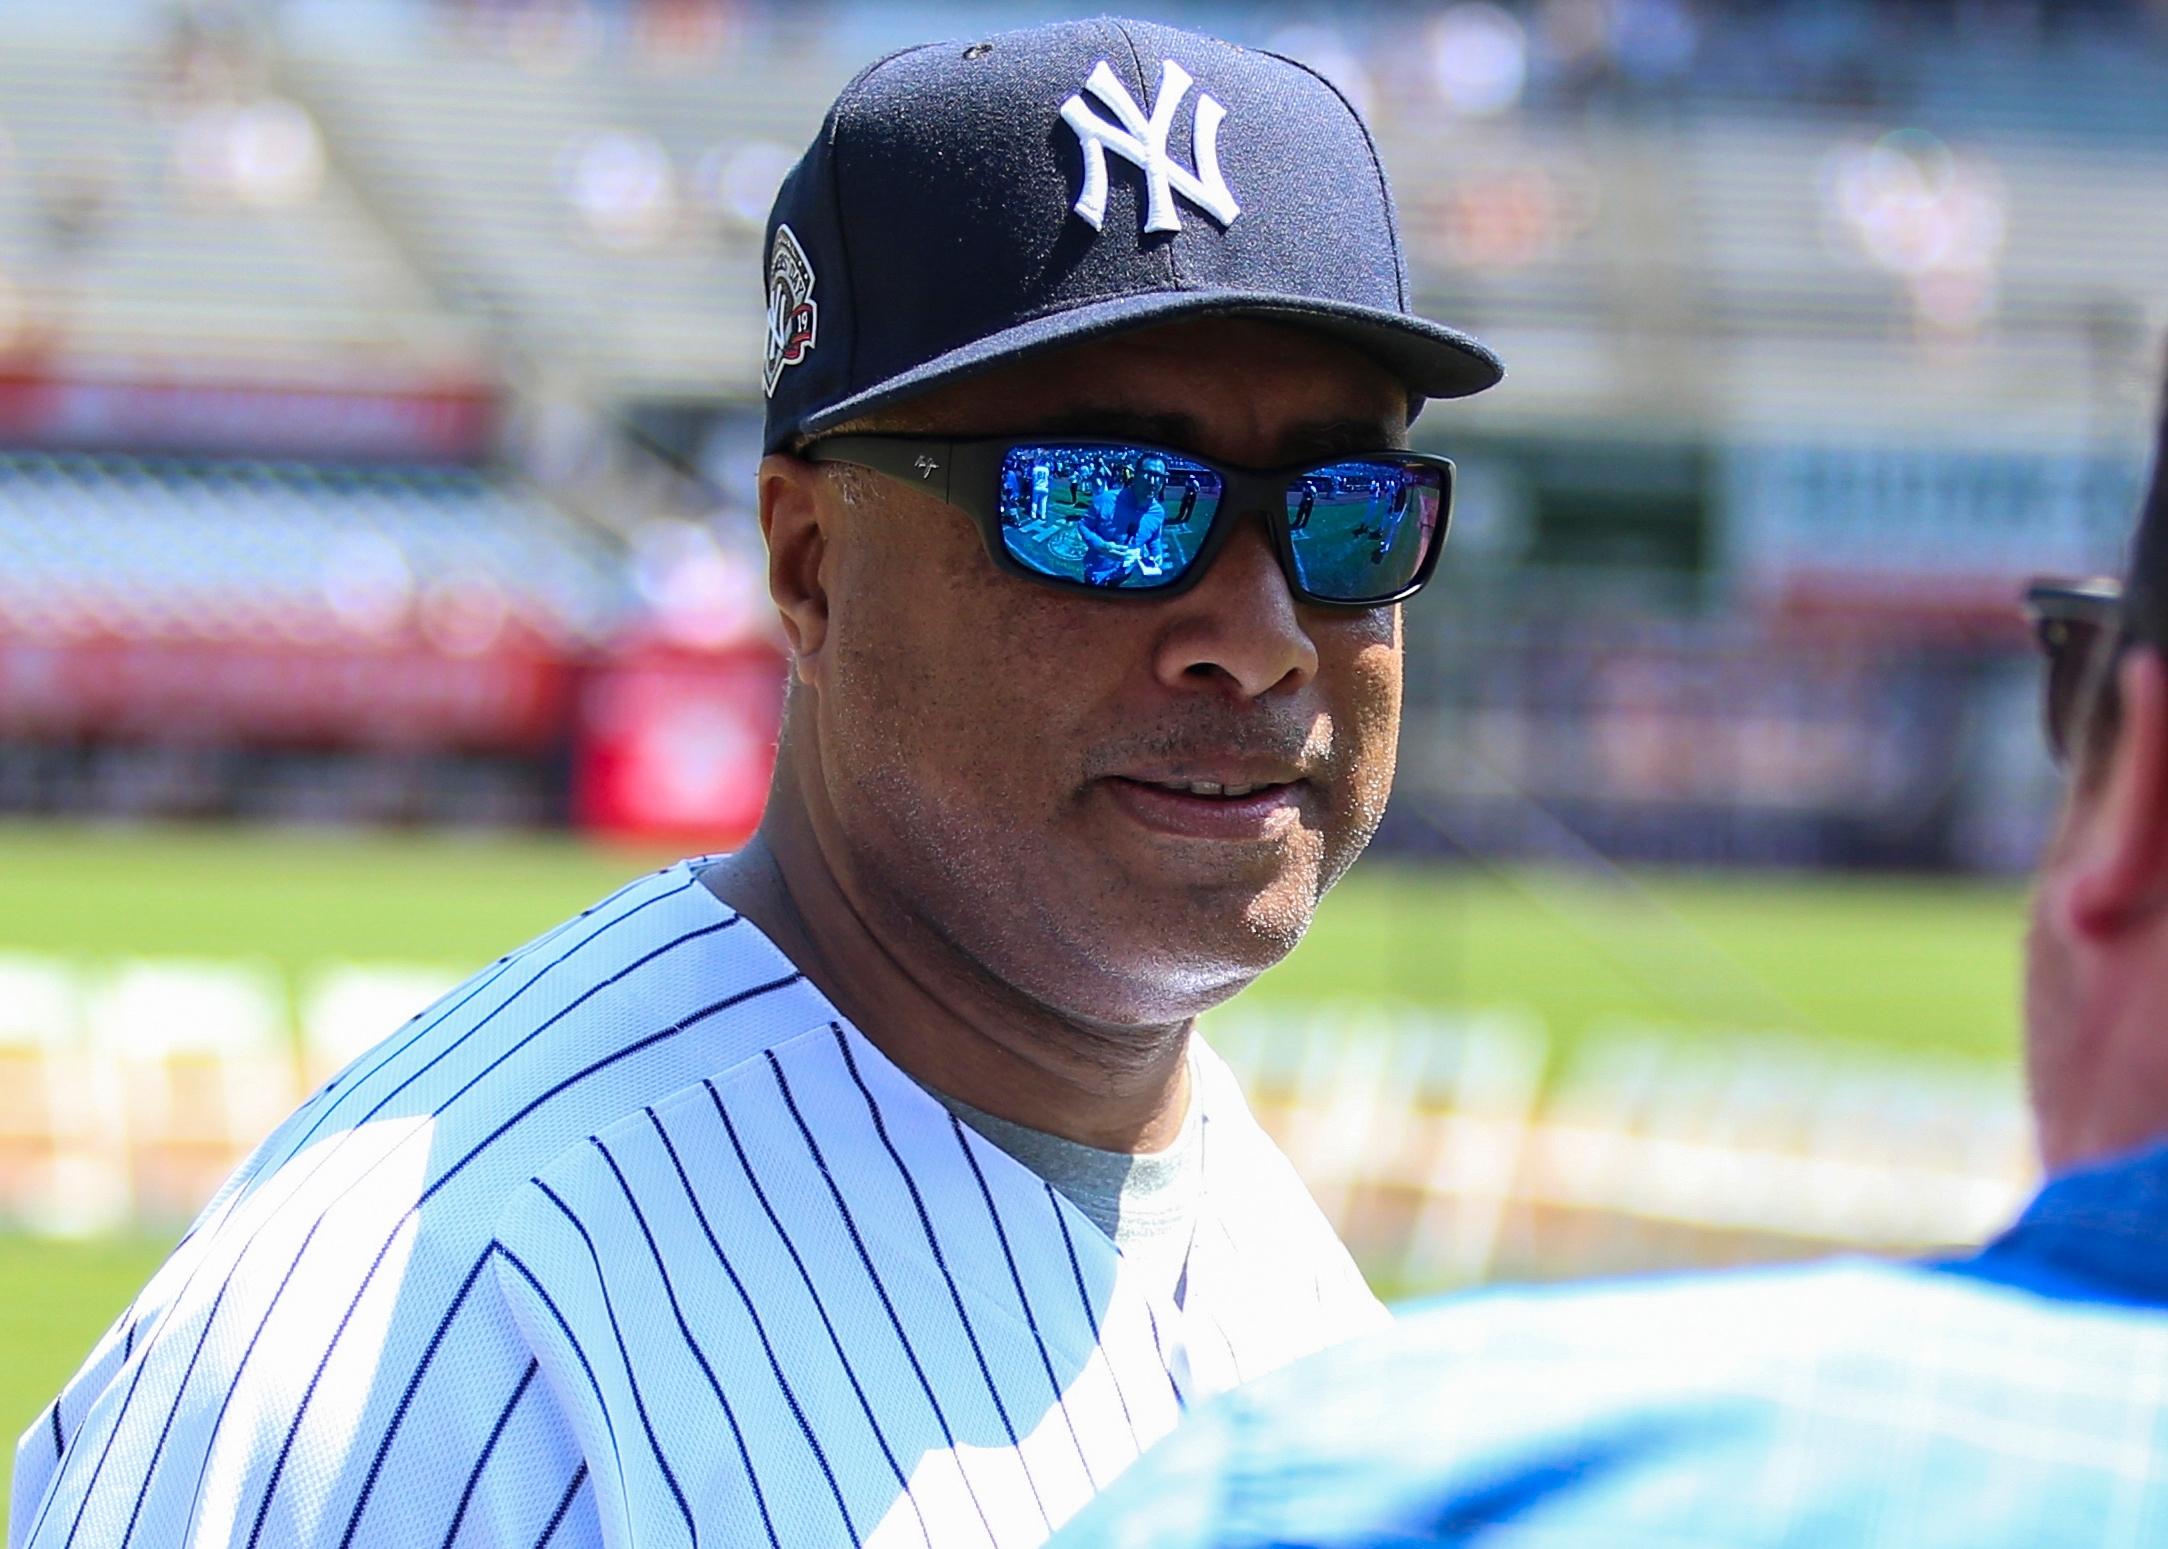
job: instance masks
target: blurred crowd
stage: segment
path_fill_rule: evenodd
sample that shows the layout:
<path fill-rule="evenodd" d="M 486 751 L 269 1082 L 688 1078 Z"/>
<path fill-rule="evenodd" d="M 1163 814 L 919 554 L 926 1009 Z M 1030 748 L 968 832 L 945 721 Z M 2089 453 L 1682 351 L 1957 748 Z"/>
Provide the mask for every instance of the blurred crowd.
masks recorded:
<path fill-rule="evenodd" d="M 1608 0 L 1244 7 L 1197 0 L 1186 19 L 1309 61 L 1373 116 L 1394 177 L 1419 302 L 1499 345 L 1515 375 L 1497 404 L 1426 418 L 1420 432 L 1462 466 L 1446 604 L 1417 615 L 1410 788 L 1458 847 L 1547 853 L 1557 820 L 1611 852 L 1684 859 L 2011 867 L 2031 851 L 2045 767 L 2024 745 L 2012 565 L 2091 569 L 2111 561 L 2135 468 L 2132 416 L 2168 225 L 2150 150 L 2168 130 L 2168 4 L 1705 3 Z M 973 35 L 1020 20 L 1018 6 L 958 0 L 919 8 L 710 0 L 109 0 L 138 26 L 76 25 L 60 0 L 25 0 L 0 63 L 0 449 L 0 541 L 23 557 L 0 600 L 0 657 L 23 661 L 71 618 L 134 638 L 232 639 L 261 614 L 265 648 L 290 653 L 295 619 L 350 625 L 355 650 L 480 636 L 476 619 L 525 619 L 565 657 L 621 647 L 724 652 L 766 628 L 752 490 L 758 246 L 769 201 L 848 63 L 931 35 Z M 195 509 L 230 484 L 302 492 L 310 512 L 233 548 L 192 541 L 186 566 L 118 566 L 154 506 Z M 0 735 L 0 806 L 91 788 L 47 736 L 108 700 L 83 697 L 32 752 Z M 553 562 L 480 553 L 432 579 L 432 523 L 483 529 L 506 513 Z M 401 464 L 470 469 L 457 501 L 421 501 Z M 292 695 L 234 701 L 232 716 L 288 718 Z M 578 582 L 532 607 L 528 578 L 548 571 Z M 2023 381 L 2031 399 L 2016 420 L 1994 384 Z M 352 461 L 391 471 L 333 495 Z M 183 781 L 216 808 L 224 773 Z M 1932 434 L 1881 419 L 1899 400 Z M 52 488 L 87 514 L 56 524 Z"/>
<path fill-rule="evenodd" d="M 1518 0 L 1450 0 L 1444 4 L 1377 0 L 1324 13 L 1307 6 L 1225 7 L 1228 29 L 1315 63 L 1359 95 L 1433 93 L 1452 110 L 1478 115 L 1508 111 L 1526 101 L 1544 105 L 1606 97 L 1629 101 L 1690 92 L 1716 95 L 1741 92 L 1852 106 L 1901 103 L 1931 51 L 2019 57 L 2044 45 L 2082 51 L 2120 48 L 2168 29 L 2168 7 L 2155 0 L 1778 0 Z M 783 13 L 743 0 L 437 0 L 463 36 L 561 62 L 588 50 L 626 48 L 658 64 L 683 63 L 766 40 Z M 953 1 L 911 9 L 908 31 L 915 37 L 976 30 L 1002 21 L 1005 7 Z M 792 30 L 866 30 L 864 7 L 823 3 L 789 8 Z"/>

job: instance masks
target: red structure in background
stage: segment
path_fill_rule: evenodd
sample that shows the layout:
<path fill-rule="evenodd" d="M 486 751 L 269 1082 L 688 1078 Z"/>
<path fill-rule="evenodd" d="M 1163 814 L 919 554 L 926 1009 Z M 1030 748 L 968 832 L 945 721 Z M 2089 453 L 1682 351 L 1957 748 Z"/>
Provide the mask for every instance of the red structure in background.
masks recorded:
<path fill-rule="evenodd" d="M 189 640 L 108 634 L 69 639 L 11 636 L 0 628 L 0 735 L 34 740 L 91 738 L 142 743 L 472 752 L 540 753 L 562 744 L 576 703 L 577 665 L 535 643 L 513 642 L 468 656 L 452 656 L 415 642 L 308 645 L 271 640 Z"/>
<path fill-rule="evenodd" d="M 442 758 L 448 782 L 463 759 L 528 770 L 529 814 L 567 811 L 582 828 L 612 837 L 720 848 L 743 842 L 761 815 L 779 729 L 785 662 L 766 640 L 737 638 L 759 624 L 695 598 L 675 626 L 666 609 L 604 621 L 556 615 L 547 589 L 523 589 L 523 551 L 477 548 L 474 574 L 444 577 L 405 565 L 399 545 L 432 522 L 457 521 L 460 498 L 501 520 L 501 489 L 486 472 L 502 408 L 497 389 L 479 380 L 345 371 L 307 382 L 129 364 L 94 368 L 20 352 L 0 359 L 0 446 L 25 446 L 62 461 L 65 488 L 101 490 L 84 527 L 133 514 L 127 477 L 153 479 L 156 510 L 199 525 L 144 529 L 154 541 L 212 540 L 202 509 L 171 498 L 197 474 L 154 458 L 286 460 L 280 498 L 323 500 L 321 522 L 394 555 L 397 585 L 376 614 L 341 608 L 335 553 L 318 594 L 266 549 L 266 587 L 252 588 L 245 568 L 191 584 L 111 584 L 95 569 L 0 600 L 0 742 L 24 747 L 299 754 L 329 762 Z M 424 511 L 419 530 L 385 522 L 377 506 L 405 501 Z M 435 469 L 471 481 L 449 497 Z M 329 780 L 322 810 L 336 811 L 338 781 Z M 248 541 L 275 545 L 275 523 Z"/>
<path fill-rule="evenodd" d="M 0 629 L 0 737 L 35 743 L 92 740 L 118 744 L 440 754 L 499 754 L 543 758 L 570 749 L 570 808 L 578 827 L 608 837 L 722 849 L 744 842 L 760 817 L 774 760 L 786 663 L 766 642 L 709 652 L 647 641 L 582 657 L 517 634 L 485 650 L 459 656 L 414 640 L 309 644 L 272 640 L 190 640 L 109 633 L 71 638 L 37 638 Z"/>
<path fill-rule="evenodd" d="M 589 671 L 581 697 L 573 781 L 574 815 L 581 828 L 614 837 L 670 840 L 712 849 L 732 848 L 744 841 L 758 823 L 772 771 L 787 667 L 783 655 L 766 643 L 750 643 L 712 653 L 654 642 L 627 649 Z"/>
<path fill-rule="evenodd" d="M 312 382 L 254 379 L 237 372 L 199 380 L 172 374 L 116 373 L 46 363 L 33 355 L 0 356 L 0 443 L 41 448 L 232 454 L 341 460 L 470 463 L 485 456 L 497 428 L 501 397 L 492 386 L 470 379 L 371 378 L 344 369 L 336 378 Z"/>

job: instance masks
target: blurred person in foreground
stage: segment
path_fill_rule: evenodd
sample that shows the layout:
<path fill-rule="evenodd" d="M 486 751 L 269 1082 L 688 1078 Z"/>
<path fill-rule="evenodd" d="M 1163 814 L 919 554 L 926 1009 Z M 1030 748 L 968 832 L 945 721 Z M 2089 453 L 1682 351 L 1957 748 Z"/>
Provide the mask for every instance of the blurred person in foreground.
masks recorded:
<path fill-rule="evenodd" d="M 1498 362 L 1470 339 L 1411 315 L 1391 207 L 1367 132 L 1336 90 L 1299 64 L 1166 27 L 1098 19 L 902 51 L 857 76 L 780 192 L 768 231 L 767 423 L 759 507 L 793 678 L 767 815 L 745 851 L 646 877 L 484 972 L 334 1079 L 249 1161 L 18 1449 L 13 1545 L 432 1546 L 1038 1543 L 1199 1399 L 1383 1320 L 1358 1271 L 1190 1023 L 1284 955 L 1377 828 L 1393 775 L 1403 673 L 1399 605 L 1428 579 L 1443 543 L 1451 464 L 1405 450 L 1415 407 L 1495 383 Z M 1122 523 L 1151 519 L 1156 575 L 1088 563 L 1084 518 L 1032 526 L 1031 460 L 1147 468 Z M 1422 538 L 1385 570 L 1349 565 L 1350 536 L 1288 532 L 1297 492 L 1313 477 L 1390 482 L 1420 509 Z M 1179 540 L 1157 531 L 1173 473 L 1204 493 Z"/>
<path fill-rule="evenodd" d="M 1667 1549 L 1876 1545 L 1957 1549 L 2168 1544 L 2168 656 L 2168 421 L 2125 584 L 2035 585 L 2027 600 L 2049 660 L 2049 740 L 2068 773 L 2065 806 L 2038 876 L 2028 951 L 2026 1013 L 2030 1089 L 2047 1183 L 2013 1228 L 1975 1254 L 1907 1265 L 1846 1258 L 1809 1266 L 1462 1295 L 1406 1316 L 1387 1333 L 1316 1356 L 1211 1406 L 1150 1454 L 1056 1539 L 1062 1549 L 1459 1544 Z"/>

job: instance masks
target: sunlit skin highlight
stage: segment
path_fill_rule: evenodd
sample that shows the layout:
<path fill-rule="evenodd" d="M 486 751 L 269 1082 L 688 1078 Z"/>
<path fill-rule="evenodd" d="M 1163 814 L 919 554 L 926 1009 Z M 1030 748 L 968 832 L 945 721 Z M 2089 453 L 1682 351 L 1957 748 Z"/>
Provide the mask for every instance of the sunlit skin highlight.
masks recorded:
<path fill-rule="evenodd" d="M 1155 1150 L 1172 1139 L 1187 1105 L 1185 1047 L 1191 1019 L 1243 987 L 1298 943 L 1321 896 L 1358 856 L 1381 820 L 1393 775 L 1403 676 L 1399 611 L 1319 609 L 1293 600 L 1261 520 L 1251 512 L 1200 583 L 1173 599 L 1109 599 L 1059 592 L 999 572 L 963 512 L 880 474 L 771 456 L 759 475 L 771 590 L 790 646 L 794 684 L 768 809 L 754 842 L 710 873 L 710 886 L 764 929 L 882 1052 L 924 1082 L 998 1116 L 1109 1149 Z M 850 428 L 913 433 L 1130 436 L 1257 468 L 1406 443 L 1405 388 L 1355 351 L 1276 323 L 1215 319 L 1141 330 L 1075 346 L 939 390 Z M 1272 787 L 1222 804 L 1158 790 L 1169 779 Z"/>

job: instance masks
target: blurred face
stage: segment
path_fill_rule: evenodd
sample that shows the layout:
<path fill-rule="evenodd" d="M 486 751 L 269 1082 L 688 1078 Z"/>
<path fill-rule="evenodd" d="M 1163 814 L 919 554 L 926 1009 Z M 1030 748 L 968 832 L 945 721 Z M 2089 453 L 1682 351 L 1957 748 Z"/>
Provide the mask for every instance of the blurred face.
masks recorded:
<path fill-rule="evenodd" d="M 2168 666 L 2150 649 L 2131 651 L 2115 671 L 2117 713 L 2112 723 L 2085 739 L 2057 830 L 2043 861 L 2031 908 L 2026 991 L 2028 1072 L 2043 1161 L 2054 1172 L 2168 1135 L 2168 1041 L 2159 1037 L 2163 1008 L 2168 1008 Z"/>
<path fill-rule="evenodd" d="M 822 648 L 799 661 L 823 791 L 860 896 L 920 923 L 1002 983 L 1069 1018 L 1118 1026 L 1178 1021 L 1230 995 L 1298 942 L 1321 895 L 1359 854 L 1379 824 L 1392 778 L 1401 698 L 1399 610 L 1316 610 L 1291 599 L 1262 523 L 1251 513 L 1204 578 L 1180 597 L 1145 601 L 1064 593 L 1000 573 L 964 513 L 895 480 L 856 470 L 822 475 L 832 536 L 821 570 L 830 605 Z M 1042 433 L 1139 438 L 1258 468 L 1404 441 L 1405 389 L 1362 357 L 1331 342 L 1275 325 L 1225 320 L 1174 325 L 1075 347 L 929 396 L 878 428 L 962 436 Z M 1138 482 L 1156 497 L 1166 477 L 1147 463 Z"/>

